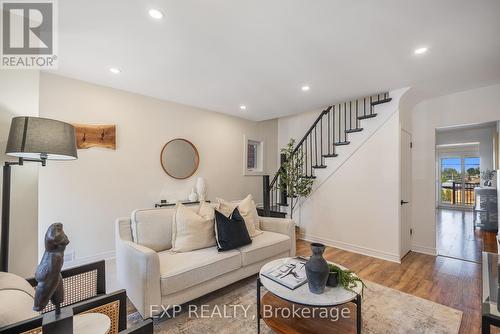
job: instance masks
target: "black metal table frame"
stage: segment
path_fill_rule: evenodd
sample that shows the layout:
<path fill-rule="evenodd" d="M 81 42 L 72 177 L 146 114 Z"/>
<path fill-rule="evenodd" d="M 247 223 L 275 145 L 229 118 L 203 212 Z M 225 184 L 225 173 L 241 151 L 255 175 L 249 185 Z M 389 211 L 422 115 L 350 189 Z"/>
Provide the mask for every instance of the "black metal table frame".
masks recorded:
<path fill-rule="evenodd" d="M 335 307 L 344 305 L 350 303 L 356 304 L 356 333 L 361 334 L 362 324 L 362 317 L 361 312 L 362 300 L 361 295 L 357 294 L 355 299 L 352 300 L 345 303 L 333 305 L 325 306 L 316 306 L 303 304 L 291 301 L 276 295 L 269 291 L 271 293 L 280 299 L 294 304 L 309 307 Z M 261 308 L 261 288 L 263 285 L 258 276 L 257 281 L 257 334 L 260 334 Z M 489 332 L 483 332 L 483 334 L 489 334 Z M 483 326 L 484 324 L 484 316 L 483 318 Z"/>
<path fill-rule="evenodd" d="M 491 331 L 490 326 L 492 325 L 498 327 L 500 327 L 500 319 L 497 317 L 493 316 L 489 313 L 489 309 L 490 305 L 487 303 L 483 303 L 482 325 L 482 331 L 481 329 L 482 334 L 490 334 Z"/>

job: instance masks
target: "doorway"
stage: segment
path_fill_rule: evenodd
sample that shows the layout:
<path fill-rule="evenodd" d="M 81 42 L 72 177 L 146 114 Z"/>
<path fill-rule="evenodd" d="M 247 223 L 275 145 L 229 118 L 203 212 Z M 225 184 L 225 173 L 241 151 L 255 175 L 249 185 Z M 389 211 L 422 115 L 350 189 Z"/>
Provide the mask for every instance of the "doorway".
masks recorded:
<path fill-rule="evenodd" d="M 482 230 L 474 221 L 476 200 L 475 189 L 481 186 L 481 172 L 494 167 L 494 139 L 497 134 L 496 122 L 456 126 L 436 130 L 435 200 L 436 208 L 436 243 L 438 255 L 450 257 L 473 262 L 481 262 L 482 251 L 497 252 L 496 233 Z"/>

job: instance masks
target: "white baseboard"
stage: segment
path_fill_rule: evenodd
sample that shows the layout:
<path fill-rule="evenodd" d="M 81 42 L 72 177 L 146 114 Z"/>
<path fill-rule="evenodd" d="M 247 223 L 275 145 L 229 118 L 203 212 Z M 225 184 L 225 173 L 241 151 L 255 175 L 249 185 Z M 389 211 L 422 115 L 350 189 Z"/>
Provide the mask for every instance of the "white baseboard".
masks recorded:
<path fill-rule="evenodd" d="M 411 251 L 434 256 L 437 256 L 437 253 L 436 248 L 429 247 L 425 246 L 417 245 L 413 244 L 411 248 Z"/>
<path fill-rule="evenodd" d="M 347 243 L 339 241 L 327 239 L 323 238 L 300 233 L 298 238 L 310 242 L 318 242 L 323 244 L 329 246 L 352 252 L 376 258 L 393 262 L 398 263 L 402 263 L 399 255 L 376 250 Z"/>
<path fill-rule="evenodd" d="M 90 256 L 85 257 L 77 258 L 72 261 L 68 261 L 64 263 L 63 268 L 64 269 L 79 266 L 90 263 L 102 260 L 113 260 L 115 257 L 115 251 L 107 251 L 109 252 L 104 252 Z"/>

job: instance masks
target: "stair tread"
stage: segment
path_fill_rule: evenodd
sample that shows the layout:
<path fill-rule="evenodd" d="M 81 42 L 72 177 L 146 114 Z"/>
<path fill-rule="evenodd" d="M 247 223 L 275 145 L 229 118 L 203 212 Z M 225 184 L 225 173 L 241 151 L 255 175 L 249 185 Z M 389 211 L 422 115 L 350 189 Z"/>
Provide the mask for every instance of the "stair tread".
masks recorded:
<path fill-rule="evenodd" d="M 355 129 L 351 129 L 345 130 L 345 133 L 352 133 L 359 132 L 363 131 L 363 128 L 353 128 Z"/>
<path fill-rule="evenodd" d="M 384 99 L 377 101 L 372 102 L 371 105 L 373 106 L 381 104 L 390 102 L 393 99 L 391 98 L 388 98 Z"/>
<path fill-rule="evenodd" d="M 337 157 L 339 155 L 337 154 L 327 154 L 322 156 L 325 158 Z"/>
<path fill-rule="evenodd" d="M 348 141 L 340 141 L 342 142 L 337 142 L 333 144 L 339 146 L 345 145 L 349 145 L 351 143 Z"/>
<path fill-rule="evenodd" d="M 372 113 L 374 114 L 370 114 L 359 116 L 358 115 L 358 120 L 369 119 L 369 118 L 373 118 L 377 116 L 377 113 Z"/>
<path fill-rule="evenodd" d="M 312 168 L 319 169 L 327 168 L 327 166 L 325 165 L 315 165 L 313 166 L 312 167 Z"/>

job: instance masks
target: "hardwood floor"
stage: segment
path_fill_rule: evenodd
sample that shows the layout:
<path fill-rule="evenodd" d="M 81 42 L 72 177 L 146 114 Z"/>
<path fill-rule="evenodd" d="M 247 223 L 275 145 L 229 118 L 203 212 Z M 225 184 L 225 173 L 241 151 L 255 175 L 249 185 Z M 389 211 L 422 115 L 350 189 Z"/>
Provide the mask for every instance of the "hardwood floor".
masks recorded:
<path fill-rule="evenodd" d="M 361 278 L 419 297 L 460 310 L 464 313 L 459 334 L 476 334 L 481 332 L 481 292 L 482 288 L 481 275 L 481 264 L 442 256 L 437 257 L 411 252 L 404 258 L 401 264 L 395 263 L 329 247 L 327 247 L 324 258 L 345 266 L 357 273 Z M 297 239 L 297 255 L 309 256 L 311 254 L 309 243 Z M 128 303 L 128 315 L 136 311 L 133 305 Z M 492 327 L 492 333 L 500 334 L 500 330 Z"/>
<path fill-rule="evenodd" d="M 437 244 L 438 254 L 464 260 L 477 262 L 481 262 L 481 255 L 482 251 L 497 252 L 496 233 L 479 230 L 474 228 L 473 221 L 473 213 L 469 211 L 464 211 L 445 209 L 436 209 L 437 233 Z"/>
<path fill-rule="evenodd" d="M 480 333 L 481 325 L 481 264 L 440 256 L 436 257 L 410 252 L 400 264 L 365 256 L 350 252 L 328 247 L 325 252 L 325 258 L 329 260 L 345 266 L 357 273 L 361 278 L 413 295 L 461 310 L 463 314 L 460 330 L 460 334 L 471 334 Z M 311 254 L 308 242 L 297 240 L 297 254 L 309 256 Z M 500 333 L 500 332 L 492 327 L 492 333 Z"/>

